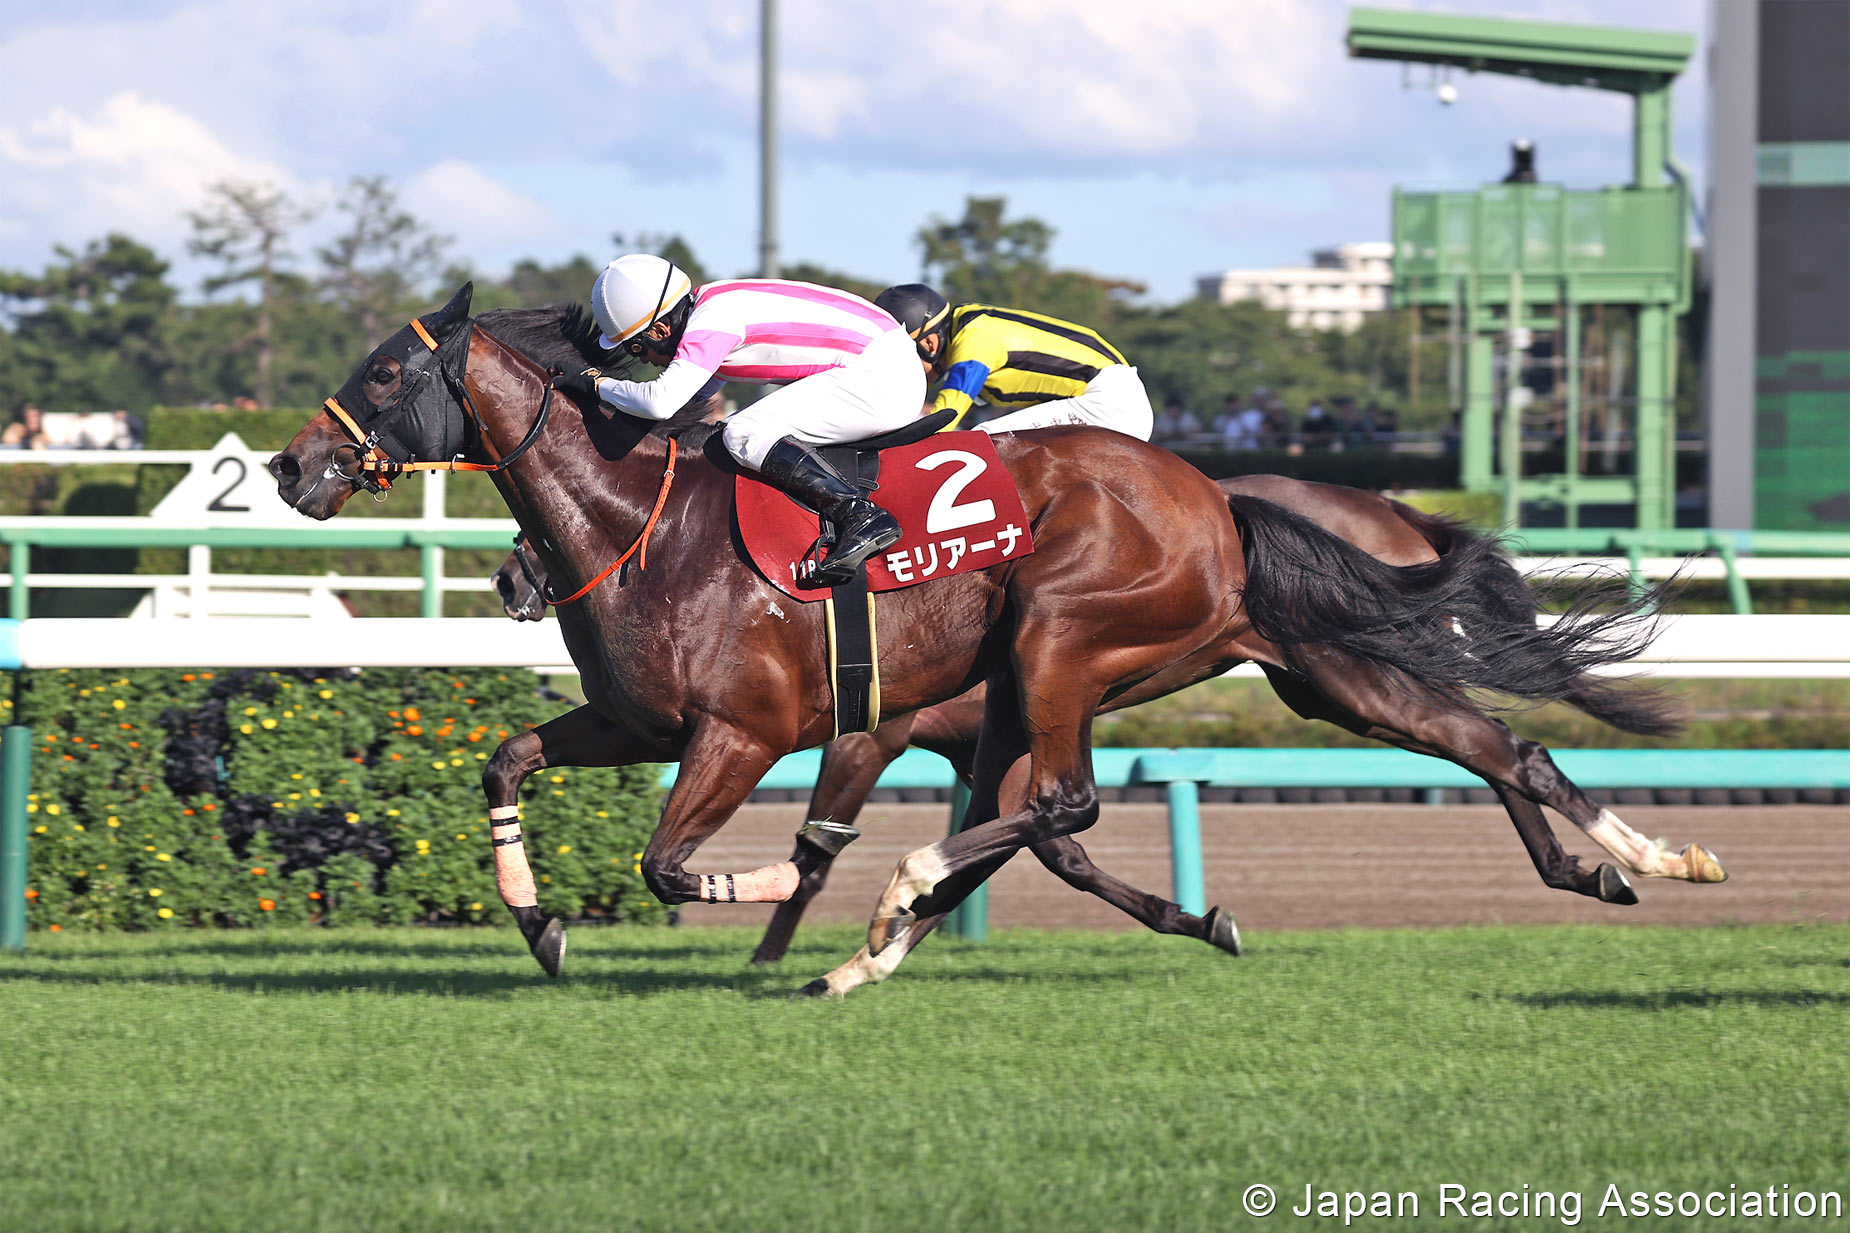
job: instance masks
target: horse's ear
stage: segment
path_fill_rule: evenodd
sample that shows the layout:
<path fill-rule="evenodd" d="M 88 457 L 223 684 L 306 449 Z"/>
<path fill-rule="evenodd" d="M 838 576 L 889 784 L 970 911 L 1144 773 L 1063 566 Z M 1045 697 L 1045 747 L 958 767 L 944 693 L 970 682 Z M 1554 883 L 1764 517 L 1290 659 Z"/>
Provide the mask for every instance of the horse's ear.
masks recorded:
<path fill-rule="evenodd" d="M 426 326 L 441 340 L 447 339 L 458 327 L 468 319 L 473 292 L 473 281 L 465 283 L 442 308 L 430 317 Z"/>

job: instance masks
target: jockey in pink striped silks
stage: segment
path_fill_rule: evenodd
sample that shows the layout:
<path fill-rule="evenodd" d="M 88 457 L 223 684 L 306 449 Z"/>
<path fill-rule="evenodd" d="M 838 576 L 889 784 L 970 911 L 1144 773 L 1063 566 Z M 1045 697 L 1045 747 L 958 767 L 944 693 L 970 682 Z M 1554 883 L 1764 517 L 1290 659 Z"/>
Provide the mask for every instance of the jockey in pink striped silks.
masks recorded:
<path fill-rule="evenodd" d="M 925 383 L 911 340 L 887 312 L 851 293 L 792 280 L 748 279 L 714 282 L 696 288 L 674 264 L 657 256 L 633 253 L 613 260 L 597 279 L 591 297 L 603 345 L 665 368 L 655 380 L 643 382 L 588 375 L 559 381 L 562 388 L 590 391 L 622 413 L 653 420 L 666 420 L 702 390 L 723 381 L 761 382 L 781 387 L 726 419 L 721 440 L 733 458 L 820 510 L 834 539 L 813 580 L 825 586 L 850 581 L 863 560 L 897 542 L 902 531 L 894 518 L 820 458 L 810 447 L 856 440 L 899 429 L 918 417 Z"/>

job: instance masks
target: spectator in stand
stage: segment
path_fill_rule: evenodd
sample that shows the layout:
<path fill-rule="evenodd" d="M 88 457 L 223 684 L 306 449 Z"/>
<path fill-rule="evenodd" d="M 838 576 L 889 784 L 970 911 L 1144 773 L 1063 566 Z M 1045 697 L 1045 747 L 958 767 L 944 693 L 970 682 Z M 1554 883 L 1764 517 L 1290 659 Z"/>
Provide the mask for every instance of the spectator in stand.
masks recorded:
<path fill-rule="evenodd" d="M 1245 442 L 1245 448 L 1258 450 L 1272 447 L 1266 413 L 1262 408 L 1255 393 L 1240 412 L 1237 421 L 1240 434 Z"/>
<path fill-rule="evenodd" d="M 1335 422 L 1323 405 L 1321 400 L 1313 398 L 1305 414 L 1302 426 L 1302 435 L 1306 446 L 1328 446 L 1334 434 Z"/>
<path fill-rule="evenodd" d="M 113 449 L 142 449 L 143 429 L 141 421 L 124 409 L 118 409 L 112 412 L 113 430 L 106 448 Z"/>
<path fill-rule="evenodd" d="M 1390 408 L 1381 408 L 1378 403 L 1371 401 L 1369 408 L 1374 420 L 1374 440 L 1383 443 L 1392 443 L 1399 433 L 1397 412 Z"/>
<path fill-rule="evenodd" d="M 1161 444 L 1180 443 L 1201 432 L 1201 425 L 1196 416 L 1184 408 L 1181 403 L 1171 400 L 1166 405 L 1162 414 L 1156 418 L 1152 440 Z"/>
<path fill-rule="evenodd" d="M 1379 406 L 1373 399 L 1357 412 L 1353 400 L 1345 400 L 1350 413 L 1348 428 L 1353 440 L 1360 444 L 1371 444 L 1377 439 Z"/>
<path fill-rule="evenodd" d="M 1230 394 L 1225 401 L 1223 408 L 1213 421 L 1212 430 L 1215 435 L 1223 440 L 1227 437 L 1229 423 L 1237 421 L 1241 411 L 1241 397 L 1237 394 Z"/>
<path fill-rule="evenodd" d="M 41 450 L 49 447 L 50 441 L 45 431 L 42 410 L 30 401 L 21 407 L 17 420 L 0 433 L 0 445 L 7 448 Z"/>

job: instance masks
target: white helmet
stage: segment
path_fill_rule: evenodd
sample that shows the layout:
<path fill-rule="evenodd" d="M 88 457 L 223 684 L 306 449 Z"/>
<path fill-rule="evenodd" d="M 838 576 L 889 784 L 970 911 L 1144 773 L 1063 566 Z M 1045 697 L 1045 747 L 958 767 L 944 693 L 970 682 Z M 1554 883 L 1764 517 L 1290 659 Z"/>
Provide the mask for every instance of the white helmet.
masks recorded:
<path fill-rule="evenodd" d="M 669 260 L 650 254 L 628 254 L 611 261 L 597 277 L 592 292 L 592 308 L 602 333 L 597 343 L 606 350 L 614 349 L 675 309 L 693 291 L 689 277 Z"/>

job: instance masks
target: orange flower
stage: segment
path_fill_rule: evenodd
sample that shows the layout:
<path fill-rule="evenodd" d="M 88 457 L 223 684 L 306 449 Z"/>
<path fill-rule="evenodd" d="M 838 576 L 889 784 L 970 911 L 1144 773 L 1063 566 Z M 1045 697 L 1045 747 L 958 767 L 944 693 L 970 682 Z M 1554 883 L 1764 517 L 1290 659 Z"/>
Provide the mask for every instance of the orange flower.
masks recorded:
<path fill-rule="evenodd" d="M 259 898 L 258 905 L 261 910 L 267 912 L 275 910 L 276 905 L 275 901 L 268 898 Z"/>
<path fill-rule="evenodd" d="M 196 811 L 193 808 L 189 807 L 183 809 L 183 816 L 194 816 Z"/>
<path fill-rule="evenodd" d="M 420 711 L 414 706 L 404 708 L 404 717 L 408 720 L 415 721 L 421 718 Z"/>
<path fill-rule="evenodd" d="M 62 931 L 62 926 L 56 923 L 49 925 L 48 930 L 50 932 L 58 932 Z"/>
<path fill-rule="evenodd" d="M 402 760 L 402 754 L 394 752 L 390 756 L 391 760 Z"/>
<path fill-rule="evenodd" d="M 436 735 L 441 738 L 446 738 L 451 735 L 453 728 L 447 725 L 437 730 Z"/>
<path fill-rule="evenodd" d="M 323 897 L 320 891 L 312 891 L 308 893 L 308 898 L 313 901 L 318 901 Z"/>
<path fill-rule="evenodd" d="M 400 712 L 396 710 L 388 710 L 387 713 L 388 717 L 396 719 L 400 717 Z"/>
<path fill-rule="evenodd" d="M 28 888 L 25 893 L 25 897 L 29 903 L 35 901 L 39 898 L 39 892 L 33 888 Z"/>
<path fill-rule="evenodd" d="M 415 723 L 406 728 L 407 734 L 414 736 L 421 735 L 423 731 L 421 727 Z"/>
<path fill-rule="evenodd" d="M 181 679 L 185 682 L 193 682 L 196 678 L 195 674 L 188 673 L 183 675 Z"/>
<path fill-rule="evenodd" d="M 205 803 L 202 808 L 208 812 L 213 811 L 217 808 L 214 803 Z"/>
<path fill-rule="evenodd" d="M 252 875 L 257 876 L 261 876 L 265 875 L 266 871 L 265 867 L 253 867 L 251 870 Z"/>
<path fill-rule="evenodd" d="M 206 672 L 202 674 L 201 679 L 209 680 L 214 679 L 214 674 L 210 672 Z"/>
<path fill-rule="evenodd" d="M 140 742 L 136 741 L 130 741 L 128 744 L 131 749 L 138 749 L 140 746 Z"/>

